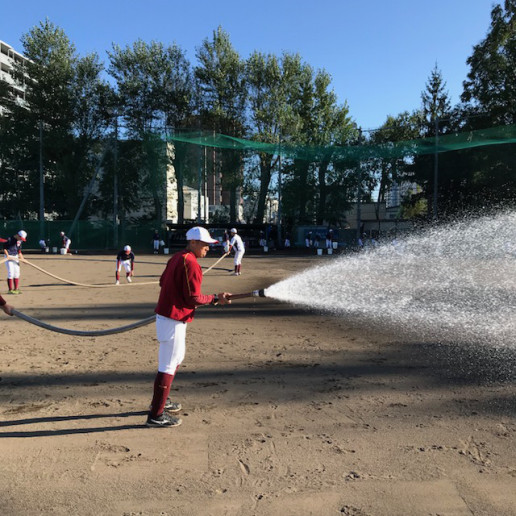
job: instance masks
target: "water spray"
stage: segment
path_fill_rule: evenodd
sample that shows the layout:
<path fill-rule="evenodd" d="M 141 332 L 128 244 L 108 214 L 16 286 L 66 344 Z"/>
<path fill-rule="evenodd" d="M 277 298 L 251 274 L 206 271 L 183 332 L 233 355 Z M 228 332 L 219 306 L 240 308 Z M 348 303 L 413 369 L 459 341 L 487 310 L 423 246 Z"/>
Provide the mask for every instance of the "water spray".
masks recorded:
<path fill-rule="evenodd" d="M 502 211 L 490 216 L 460 219 L 445 225 L 439 225 L 417 233 L 403 234 L 393 241 L 385 241 L 377 247 L 358 253 L 343 255 L 325 265 L 309 268 L 270 286 L 266 290 L 267 298 L 333 314 L 377 325 L 408 335 L 417 335 L 417 339 L 428 339 L 432 341 L 502 346 L 516 351 L 516 220 L 516 211 Z"/>

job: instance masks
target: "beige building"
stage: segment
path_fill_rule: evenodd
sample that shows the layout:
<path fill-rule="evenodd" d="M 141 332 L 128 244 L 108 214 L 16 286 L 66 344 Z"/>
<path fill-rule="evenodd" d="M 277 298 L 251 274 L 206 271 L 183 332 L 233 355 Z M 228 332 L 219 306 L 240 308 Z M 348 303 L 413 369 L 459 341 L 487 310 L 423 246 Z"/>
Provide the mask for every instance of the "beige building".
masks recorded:
<path fill-rule="evenodd" d="M 16 62 L 22 64 L 28 60 L 20 53 L 14 50 L 14 48 L 6 43 L 0 40 L 0 79 L 8 83 L 16 101 L 21 102 L 25 101 L 25 90 L 24 86 L 20 86 L 18 82 L 13 79 L 13 69 Z M 4 113 L 4 108 L 0 107 L 0 115 Z"/>

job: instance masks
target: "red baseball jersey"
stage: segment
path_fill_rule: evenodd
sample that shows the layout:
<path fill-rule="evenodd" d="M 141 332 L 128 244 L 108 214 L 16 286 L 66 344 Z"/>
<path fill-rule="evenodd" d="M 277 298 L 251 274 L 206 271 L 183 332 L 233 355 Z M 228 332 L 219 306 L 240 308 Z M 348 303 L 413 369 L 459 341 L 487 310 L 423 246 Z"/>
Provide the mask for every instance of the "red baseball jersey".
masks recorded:
<path fill-rule="evenodd" d="M 169 260 L 165 269 L 160 279 L 160 285 L 161 289 L 159 299 L 155 311 L 158 314 L 179 321 L 187 323 L 193 320 L 195 313 L 195 307 L 212 303 L 214 299 L 214 295 L 203 295 L 201 291 L 201 285 L 203 276 L 201 267 L 198 262 L 196 256 L 191 252 L 186 249 L 177 253 Z"/>

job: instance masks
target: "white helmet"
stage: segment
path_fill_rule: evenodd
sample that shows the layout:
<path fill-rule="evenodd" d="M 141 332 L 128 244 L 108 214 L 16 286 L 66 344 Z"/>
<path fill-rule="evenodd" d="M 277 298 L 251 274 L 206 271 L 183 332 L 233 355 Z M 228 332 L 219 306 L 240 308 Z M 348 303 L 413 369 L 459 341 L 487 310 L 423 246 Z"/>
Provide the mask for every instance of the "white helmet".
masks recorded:
<path fill-rule="evenodd" d="M 232 233 L 237 234 L 237 229 L 235 228 L 231 228 L 230 231 Z"/>
<path fill-rule="evenodd" d="M 131 246 L 127 245 L 125 246 L 124 246 L 123 250 L 127 252 L 130 252 L 131 250 Z"/>

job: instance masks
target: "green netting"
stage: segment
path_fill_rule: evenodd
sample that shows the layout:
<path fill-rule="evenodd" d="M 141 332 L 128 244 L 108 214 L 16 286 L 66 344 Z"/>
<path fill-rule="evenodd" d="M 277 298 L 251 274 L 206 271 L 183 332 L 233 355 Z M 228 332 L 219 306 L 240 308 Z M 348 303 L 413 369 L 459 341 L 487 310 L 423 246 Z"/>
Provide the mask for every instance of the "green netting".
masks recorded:
<path fill-rule="evenodd" d="M 125 244 L 129 244 L 138 252 L 152 252 L 153 248 L 152 241 L 154 230 L 158 230 L 161 238 L 167 242 L 167 233 L 165 225 L 160 226 L 158 221 L 139 221 L 135 223 L 117 225 L 116 230 L 112 222 L 104 220 L 91 221 L 83 220 L 77 222 L 73 233 L 68 232 L 72 224 L 71 220 L 48 221 L 44 222 L 44 237 L 51 253 L 54 248 L 60 249 L 61 245 L 60 231 L 62 231 L 71 236 L 72 242 L 71 249 L 96 250 L 103 249 L 115 251 L 121 249 Z M 5 220 L 0 222 L 0 237 L 6 238 L 15 234 L 21 229 L 25 230 L 28 234 L 24 249 L 39 249 L 40 222 L 35 220 L 27 221 Z"/>
<path fill-rule="evenodd" d="M 226 135 L 200 132 L 174 135 L 167 138 L 172 141 L 225 149 L 231 149 L 243 151 L 262 152 L 274 155 L 311 161 L 332 160 L 354 160 L 363 161 L 374 158 L 384 158 L 388 159 L 447 152 L 484 146 L 516 143 L 516 125 L 511 125 L 444 135 L 437 138 L 432 137 L 374 145 L 324 146 L 307 146 L 284 143 L 267 143 L 251 140 L 247 140 Z"/>
<path fill-rule="evenodd" d="M 169 150 L 162 140 L 148 138 L 145 142 L 119 142 L 117 148 L 117 167 L 108 159 L 102 161 L 103 174 L 98 181 L 98 192 L 92 202 L 94 208 L 107 214 L 104 220 L 45 220 L 43 224 L 36 220 L 5 220 L 0 223 L 0 236 L 5 238 L 24 228 L 30 234 L 25 248 L 37 249 L 40 235 L 47 239 L 51 248 L 60 246 L 59 231 L 65 231 L 72 239 L 72 249 L 116 249 L 128 243 L 138 251 L 152 251 L 152 236 L 155 229 L 160 230 L 162 239 L 167 242 L 167 233 L 164 221 L 173 219 L 166 213 L 158 220 L 151 220 L 157 213 L 153 201 L 157 198 L 166 207 L 168 172 L 179 184 L 213 197 L 227 207 L 233 198 L 234 214 L 227 210 L 231 220 L 237 220 L 236 189 L 246 182 L 245 174 L 250 174 L 248 196 L 244 205 L 244 220 L 267 220 L 265 211 L 256 219 L 260 180 L 252 177 L 242 158 L 248 154 L 262 153 L 289 158 L 281 164 L 282 176 L 281 207 L 282 223 L 289 227 L 317 220 L 343 225 L 344 220 L 354 222 L 348 212 L 352 203 L 357 203 L 358 184 L 362 185 L 362 201 L 376 187 L 384 202 L 388 202 L 388 186 L 405 178 L 420 185 L 412 203 L 397 212 L 396 217 L 409 217 L 428 215 L 432 201 L 438 203 L 439 213 L 492 203 L 516 202 L 516 176 L 514 172 L 513 148 L 503 144 L 516 144 L 516 124 L 407 141 L 343 146 L 308 146 L 260 142 L 207 132 L 182 132 L 166 138 L 173 143 Z M 403 161 L 394 165 L 371 167 L 370 184 L 365 184 L 360 165 L 374 158 Z M 415 159 L 419 156 L 437 153 L 447 153 L 438 160 L 438 188 L 435 194 L 433 189 L 437 160 L 430 158 Z M 214 213 L 205 221 L 222 224 L 227 222 L 223 211 Z M 313 165 L 324 160 L 335 165 L 326 167 L 323 180 L 318 175 L 319 169 Z M 11 198 L 13 209 L 27 199 L 18 196 L 18 192 L 26 193 L 28 188 L 22 188 Z M 114 206 L 114 170 L 117 170 L 118 205 Z M 38 205 L 38 190 L 34 188 L 31 212 L 36 213 Z M 266 193 L 270 192 L 269 209 L 272 214 L 271 201 L 278 184 L 270 184 Z M 144 217 L 131 214 L 143 206 L 147 210 Z M 288 159 L 305 160 L 300 167 L 292 166 Z M 208 147 L 229 152 L 203 152 Z M 115 226 L 112 214 L 115 210 L 120 213 Z M 197 220 L 197 216 L 189 214 L 184 220 Z M 224 190 L 225 198 L 215 197 L 220 193 L 217 188 Z M 77 219 L 89 216 L 78 212 Z M 472 152 L 452 152 L 475 148 Z M 400 197 L 396 203 L 406 202 Z"/>

